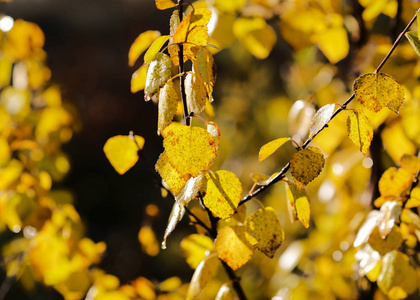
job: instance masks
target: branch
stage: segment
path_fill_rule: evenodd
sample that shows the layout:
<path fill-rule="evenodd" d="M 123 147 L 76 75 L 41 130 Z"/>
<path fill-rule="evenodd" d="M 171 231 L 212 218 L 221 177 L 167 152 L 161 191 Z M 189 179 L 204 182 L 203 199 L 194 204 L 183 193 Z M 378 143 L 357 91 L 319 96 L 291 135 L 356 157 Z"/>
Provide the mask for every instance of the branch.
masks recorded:
<path fill-rule="evenodd" d="M 284 178 L 286 173 L 290 167 L 290 162 L 288 162 L 276 176 L 266 185 L 262 186 L 258 189 L 247 195 L 241 200 L 238 206 L 245 204 L 247 202 L 265 190 L 269 187 L 280 181 Z M 387 54 L 379 65 L 375 70 L 374 73 L 379 72 L 381 68 L 382 68 L 398 45 L 404 35 L 415 21 L 417 17 L 417 14 L 415 14 L 411 20 L 395 41 L 393 45 Z M 346 102 L 335 111 L 328 123 L 327 123 L 315 134 L 310 138 L 306 140 L 301 148 L 302 150 L 308 147 L 309 143 L 322 131 L 326 128 L 333 118 L 334 118 L 342 111 L 346 109 L 348 104 L 355 98 L 354 92 L 346 101 Z M 419 8 L 415 13 L 419 12 L 420 10 Z"/>

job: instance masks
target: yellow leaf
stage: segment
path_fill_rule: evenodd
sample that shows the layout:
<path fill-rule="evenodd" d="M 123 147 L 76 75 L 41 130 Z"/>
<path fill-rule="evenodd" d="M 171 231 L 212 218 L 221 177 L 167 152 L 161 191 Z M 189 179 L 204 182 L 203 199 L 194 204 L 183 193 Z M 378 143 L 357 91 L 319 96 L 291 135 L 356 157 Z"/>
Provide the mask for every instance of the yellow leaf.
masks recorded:
<path fill-rule="evenodd" d="M 297 218 L 301 221 L 305 228 L 309 228 L 310 214 L 310 202 L 306 192 L 304 189 L 298 189 L 293 183 L 289 183 L 286 187 L 286 194 L 288 199 L 288 203 L 289 215 L 292 222 L 294 222 Z"/>
<path fill-rule="evenodd" d="M 163 143 L 168 159 L 171 164 L 179 173 L 182 177 L 191 176 L 195 177 L 203 170 L 208 168 L 214 160 L 216 156 L 216 151 L 215 138 L 204 129 L 198 127 L 178 126 L 169 131 L 168 131 Z"/>
<path fill-rule="evenodd" d="M 154 232 L 150 226 L 142 226 L 138 234 L 138 239 L 141 245 L 144 252 L 150 256 L 156 256 L 159 252 L 159 245 L 156 239 L 155 233 Z"/>
<path fill-rule="evenodd" d="M 280 223 L 280 221 L 276 212 L 273 208 L 269 207 L 265 207 L 258 210 L 252 214 L 246 219 L 245 224 L 245 235 L 249 243 L 256 249 L 260 251 L 270 258 L 273 258 L 277 249 L 280 247 L 284 239 L 284 233 Z"/>
<path fill-rule="evenodd" d="M 311 138 L 321 130 L 330 120 L 334 112 L 335 108 L 335 104 L 327 104 L 319 109 L 314 116 L 311 121 L 310 128 L 309 138 Z"/>
<path fill-rule="evenodd" d="M 177 203 L 183 206 L 187 205 L 190 201 L 196 198 L 199 192 L 203 190 L 204 187 L 206 182 L 206 178 L 205 176 L 207 172 L 202 172 L 196 177 L 191 177 L 182 188 L 175 196 L 175 201 L 176 199 Z"/>
<path fill-rule="evenodd" d="M 170 35 L 159 36 L 156 40 L 155 39 L 149 48 L 146 52 L 144 56 L 144 61 L 146 65 L 150 64 L 151 61 L 153 61 L 156 55 L 161 49 L 162 47 L 171 37 Z"/>
<path fill-rule="evenodd" d="M 250 260 L 253 254 L 253 249 L 251 245 L 247 242 L 245 235 L 245 230 L 244 226 L 227 226 L 218 231 L 218 235 L 215 241 L 215 246 L 217 253 L 218 257 L 228 264 L 233 270 L 236 270 Z"/>
<path fill-rule="evenodd" d="M 176 4 L 170 0 L 155 0 L 156 7 L 160 10 L 163 10 L 177 6 L 176 5 Z"/>
<path fill-rule="evenodd" d="M 147 300 L 155 300 L 156 298 L 156 294 L 154 285 L 151 281 L 146 278 L 142 277 L 138 277 L 134 282 L 133 280 L 132 285 L 135 289 L 137 293 L 142 299 Z"/>
<path fill-rule="evenodd" d="M 186 42 L 196 46 L 203 46 L 203 47 L 207 45 L 209 37 L 208 35 L 207 28 L 206 26 L 198 26 L 196 27 L 195 27 L 189 31 L 188 36 Z"/>
<path fill-rule="evenodd" d="M 131 46 L 129 50 L 128 58 L 128 62 L 129 66 L 133 66 L 142 53 L 152 44 L 154 40 L 155 40 L 160 36 L 160 32 L 156 31 L 149 30 L 142 33 L 138 36 Z"/>
<path fill-rule="evenodd" d="M 389 296 L 391 296 L 390 294 L 396 293 L 395 288 L 400 288 L 405 294 L 404 298 L 408 295 L 412 293 L 417 289 L 418 283 L 417 275 L 414 267 L 410 264 L 409 259 L 406 255 L 397 250 L 393 250 L 384 256 L 382 262 L 382 268 L 377 280 L 378 286 L 382 291 Z"/>
<path fill-rule="evenodd" d="M 194 61 L 194 67 L 195 73 L 200 74 L 203 79 L 206 86 L 207 93 L 210 99 L 216 79 L 216 67 L 213 56 L 211 54 L 206 48 L 200 48 L 196 55 L 196 61 Z"/>
<path fill-rule="evenodd" d="M 158 128 L 157 132 L 159 136 L 161 133 L 172 121 L 177 109 L 178 103 L 180 100 L 176 91 L 174 85 L 172 81 L 168 81 L 159 91 L 158 114 Z"/>
<path fill-rule="evenodd" d="M 397 113 L 399 108 L 403 102 L 404 98 L 404 90 L 392 77 L 384 73 L 373 74 L 372 72 L 368 74 L 365 74 L 357 78 L 353 85 L 353 90 L 355 94 L 355 98 L 363 104 L 367 108 L 375 112 L 379 111 L 385 106 Z"/>
<path fill-rule="evenodd" d="M 300 189 L 301 189 L 318 176 L 324 167 L 325 161 L 324 157 L 320 149 L 315 147 L 309 147 L 299 151 L 293 155 L 290 162 L 291 170 L 292 175 L 296 185 Z"/>
<path fill-rule="evenodd" d="M 19 178 L 22 173 L 23 169 L 23 166 L 21 162 L 15 159 L 11 159 L 8 164 L 0 169 L 0 190 L 3 190 L 7 188 L 14 182 Z"/>
<path fill-rule="evenodd" d="M 177 27 L 177 28 L 173 37 L 173 41 L 176 43 L 182 43 L 186 42 L 187 37 L 191 20 L 192 13 L 191 13 L 186 16 L 183 19 L 179 24 Z"/>
<path fill-rule="evenodd" d="M 203 79 L 198 73 L 193 73 L 195 74 L 188 73 L 185 79 L 185 88 L 186 96 L 188 111 L 197 114 L 203 111 L 206 105 L 207 96 L 205 87 Z"/>
<path fill-rule="evenodd" d="M 410 197 L 405 204 L 405 208 L 409 208 L 418 207 L 420 206 L 420 187 L 416 187 L 411 191 L 410 196 Z"/>
<path fill-rule="evenodd" d="M 381 177 L 379 181 L 379 190 L 382 196 L 397 196 L 401 194 L 411 183 L 413 178 L 413 175 L 404 169 L 400 168 L 400 169 L 394 168 L 396 167 L 391 167 L 384 172 Z"/>
<path fill-rule="evenodd" d="M 182 239 L 180 246 L 188 264 L 192 269 L 196 269 L 200 263 L 205 257 L 207 251 L 212 251 L 214 248 L 214 244 L 212 239 L 206 236 L 198 234 L 192 234 Z"/>
<path fill-rule="evenodd" d="M 171 64 L 172 66 L 171 59 L 165 54 L 160 52 L 156 54 L 154 59 L 150 64 L 147 73 L 144 95 L 146 101 L 150 100 L 152 96 L 158 92 L 160 88 L 164 86 L 171 76 Z"/>
<path fill-rule="evenodd" d="M 233 27 L 233 32 L 236 37 L 245 47 L 248 51 L 256 57 L 262 59 L 266 58 L 270 53 L 273 47 L 276 42 L 276 35 L 273 29 L 266 22 L 262 17 L 257 17 L 253 18 L 239 18 L 234 22 Z"/>
<path fill-rule="evenodd" d="M 365 9 L 362 14 L 362 17 L 365 22 L 368 22 L 373 20 L 382 12 L 386 5 L 388 1 L 386 0 L 377 0 L 375 1 L 369 1 L 371 2 L 367 5 L 366 5 Z"/>
<path fill-rule="evenodd" d="M 369 149 L 371 142 L 373 138 L 373 128 L 369 120 L 362 111 L 354 111 L 347 117 L 347 126 L 348 136 L 364 155 L 366 155 Z"/>
<path fill-rule="evenodd" d="M 420 168 L 420 158 L 413 155 L 408 154 L 404 154 L 400 162 L 402 170 L 403 169 L 404 169 L 413 174 L 417 174 L 419 172 Z"/>
<path fill-rule="evenodd" d="M 145 88 L 147 73 L 147 66 L 143 65 L 139 68 L 139 69 L 132 74 L 131 81 L 131 93 L 135 93 Z"/>
<path fill-rule="evenodd" d="M 11 158 L 11 154 L 8 141 L 2 136 L 0 136 L 0 166 L 3 166 L 8 163 L 9 159 Z"/>
<path fill-rule="evenodd" d="M 157 162 L 155 167 L 157 171 L 165 182 L 171 191 L 174 195 L 178 193 L 180 191 L 187 181 L 178 173 L 170 163 L 166 154 L 166 152 L 163 152 L 160 156 Z"/>
<path fill-rule="evenodd" d="M 395 120 L 386 126 L 381 133 L 381 137 L 386 150 L 389 155 L 394 161 L 396 163 L 400 161 L 404 154 L 414 154 L 417 152 L 416 147 L 413 143 L 407 136 L 406 132 L 406 128 L 403 128 L 402 124 L 399 120 Z M 404 124 L 407 126 L 411 126 L 414 131 L 417 124 L 414 122 L 410 124 Z"/>
<path fill-rule="evenodd" d="M 129 136 L 118 135 L 113 137 L 109 138 L 105 144 L 103 149 L 106 156 L 114 168 L 118 173 L 122 175 L 135 165 L 138 160 L 138 156 L 137 152 L 143 148 L 144 143 L 144 139 L 139 136 L 135 136 L 136 142 Z"/>
<path fill-rule="evenodd" d="M 215 172 L 210 172 L 206 174 L 207 184 L 205 190 L 205 195 L 203 199 L 205 205 L 214 215 L 223 219 L 228 219 L 235 211 L 241 199 L 242 187 L 240 182 L 234 173 L 224 170 L 220 170 Z"/>
<path fill-rule="evenodd" d="M 93 299 L 97 300 L 130 300 L 130 298 L 120 291 L 107 291 L 99 294 Z M 150 297 L 149 299 L 151 299 Z"/>
<path fill-rule="evenodd" d="M 202 27 L 206 27 L 210 20 L 211 19 L 212 11 L 204 7 L 200 7 L 202 8 L 197 8 L 192 12 L 191 21 L 191 26 Z"/>
<path fill-rule="evenodd" d="M 375 227 L 369 238 L 368 242 L 373 249 L 379 252 L 382 256 L 391 251 L 399 248 L 403 241 L 403 237 L 400 230 L 398 226 L 393 226 L 391 231 L 384 239 L 380 236 L 378 227 Z"/>
<path fill-rule="evenodd" d="M 0 58 L 0 87 L 2 88 L 6 86 L 10 85 L 12 72 L 12 68 L 13 62 L 8 58 L 3 56 L 3 57 Z"/>
<path fill-rule="evenodd" d="M 288 138 L 279 138 L 268 143 L 262 146 L 259 152 L 259 162 L 263 161 L 265 159 L 274 153 L 274 152 L 288 141 L 290 141 L 293 139 L 286 137 Z"/>
<path fill-rule="evenodd" d="M 179 288 L 182 284 L 182 282 L 180 278 L 175 276 L 173 277 L 171 277 L 165 280 L 159 284 L 159 287 L 162 292 L 170 292 L 174 291 Z"/>
<path fill-rule="evenodd" d="M 331 63 L 334 64 L 345 58 L 349 52 L 349 44 L 347 35 L 347 31 L 342 27 L 333 27 L 321 32 L 316 39 L 318 43 L 318 47 Z"/>
<path fill-rule="evenodd" d="M 238 11 L 246 4 L 246 0 L 232 0 L 228 1 L 220 0 L 215 0 L 214 3 L 214 5 L 218 10 L 229 13 L 234 13 Z"/>
<path fill-rule="evenodd" d="M 250 173 L 251 178 L 253 181 L 255 183 L 259 185 L 267 185 L 269 181 L 270 177 L 270 176 L 263 174 L 256 173 L 252 173 L 251 175 Z"/>
<path fill-rule="evenodd" d="M 216 256 L 209 256 L 202 260 L 196 269 L 192 277 L 187 293 L 186 300 L 200 299 L 200 295 L 203 290 L 207 285 L 217 274 L 218 269 L 220 264 Z"/>

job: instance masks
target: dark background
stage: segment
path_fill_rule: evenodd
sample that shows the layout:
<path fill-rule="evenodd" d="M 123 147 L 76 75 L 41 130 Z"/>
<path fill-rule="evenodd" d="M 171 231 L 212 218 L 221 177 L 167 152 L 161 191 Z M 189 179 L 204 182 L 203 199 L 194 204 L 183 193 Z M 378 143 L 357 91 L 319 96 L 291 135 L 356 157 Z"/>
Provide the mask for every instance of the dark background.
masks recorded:
<path fill-rule="evenodd" d="M 46 39 L 44 48 L 48 56 L 47 63 L 52 72 L 51 82 L 61 86 L 64 101 L 73 102 L 77 108 L 82 125 L 81 129 L 63 149 L 70 159 L 72 169 L 65 180 L 53 187 L 70 190 L 74 196 L 74 204 L 86 227 L 86 235 L 96 242 L 104 240 L 107 244 L 107 251 L 99 267 L 111 274 L 118 276 L 123 284 L 140 276 L 146 276 L 152 279 L 163 280 L 170 276 L 180 276 L 189 280 L 192 272 L 178 252 L 176 233 L 168 246 L 171 250 L 162 251 L 158 257 L 151 258 L 142 253 L 137 237 L 138 231 L 145 220 L 144 207 L 151 202 L 157 204 L 162 211 L 151 223 L 161 241 L 172 204 L 171 199 L 161 199 L 159 188 L 152 188 L 155 184 L 144 163 L 140 161 L 135 167 L 122 176 L 116 173 L 105 157 L 102 148 L 108 138 L 118 134 L 127 134 L 131 130 L 145 138 L 146 142 L 143 152 L 148 164 L 153 167 L 162 149 L 162 140 L 157 134 L 157 107 L 151 102 L 145 103 L 142 92 L 135 94 L 130 93 L 131 74 L 141 65 L 141 61 L 133 69 L 128 66 L 128 49 L 139 33 L 149 29 L 158 30 L 164 34 L 169 31 L 168 21 L 170 12 L 157 10 L 152 0 L 16 0 L 9 3 L 0 3 L 0 12 L 16 19 L 20 18 L 38 24 L 45 34 Z M 30 299 L 62 299 L 58 293 L 40 286 Z M 16 282 L 5 299 L 27 299 Z"/>

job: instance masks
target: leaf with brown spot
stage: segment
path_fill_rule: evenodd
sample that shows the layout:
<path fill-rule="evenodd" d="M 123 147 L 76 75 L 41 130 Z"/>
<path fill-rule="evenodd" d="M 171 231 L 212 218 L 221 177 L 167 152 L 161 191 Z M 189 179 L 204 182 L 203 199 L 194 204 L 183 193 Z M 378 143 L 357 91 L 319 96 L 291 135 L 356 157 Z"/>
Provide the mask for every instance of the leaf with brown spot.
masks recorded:
<path fill-rule="evenodd" d="M 316 147 L 309 147 L 299 151 L 293 155 L 290 162 L 291 170 L 292 175 L 296 185 L 300 190 L 319 175 L 323 168 L 325 163 L 325 159 L 320 149 Z"/>

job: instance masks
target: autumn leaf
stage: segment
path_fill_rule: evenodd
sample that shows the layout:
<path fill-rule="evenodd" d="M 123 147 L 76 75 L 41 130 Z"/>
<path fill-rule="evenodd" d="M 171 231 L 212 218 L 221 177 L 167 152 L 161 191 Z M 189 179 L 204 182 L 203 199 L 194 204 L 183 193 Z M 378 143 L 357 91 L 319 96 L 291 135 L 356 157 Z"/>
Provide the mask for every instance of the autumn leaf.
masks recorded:
<path fill-rule="evenodd" d="M 188 204 L 189 202 L 197 197 L 199 192 L 203 190 L 206 183 L 207 178 L 206 177 L 207 172 L 202 172 L 196 177 L 191 177 L 185 184 L 179 192 L 175 195 L 175 199 L 180 205 L 184 206 Z"/>
<path fill-rule="evenodd" d="M 197 114 L 203 111 L 206 105 L 207 97 L 206 91 L 203 79 L 200 75 L 196 73 L 193 74 L 189 72 L 185 78 L 185 88 L 186 96 L 188 111 Z"/>
<path fill-rule="evenodd" d="M 142 53 L 161 35 L 159 31 L 154 31 L 150 30 L 145 32 L 144 32 L 139 35 L 130 47 L 128 56 L 129 66 L 133 66 Z"/>
<path fill-rule="evenodd" d="M 131 92 L 134 93 L 135 93 L 145 88 L 147 73 L 147 66 L 142 65 L 139 69 L 132 74 L 131 81 Z"/>
<path fill-rule="evenodd" d="M 348 55 L 349 51 L 348 33 L 347 33 L 346 29 L 340 26 L 341 27 L 333 27 L 323 31 L 316 35 L 316 39 L 319 48 L 322 52 L 332 64 L 334 64 L 345 58 Z"/>
<path fill-rule="evenodd" d="M 187 181 L 178 173 L 170 163 L 165 151 L 160 156 L 156 164 L 155 168 L 169 188 L 174 195 L 178 193 L 183 187 Z"/>
<path fill-rule="evenodd" d="M 147 101 L 151 99 L 151 97 L 157 93 L 161 87 L 163 87 L 170 78 L 171 76 L 171 59 L 165 54 L 159 52 L 154 59 L 150 64 L 148 69 L 147 74 L 144 93 L 145 99 Z"/>
<path fill-rule="evenodd" d="M 200 299 L 199 297 L 203 290 L 207 285 L 217 274 L 220 263 L 216 256 L 208 256 L 200 262 L 194 273 L 190 282 L 186 298 L 188 300 Z"/>
<path fill-rule="evenodd" d="M 109 138 L 105 144 L 103 149 L 107 158 L 116 171 L 121 175 L 128 171 L 132 167 L 135 165 L 138 160 L 138 156 L 137 152 L 143 148 L 144 143 L 144 139 L 140 136 L 134 136 L 135 141 L 129 136 L 118 135 L 113 137 Z"/>
<path fill-rule="evenodd" d="M 375 112 L 380 111 L 385 106 L 397 113 L 399 108 L 403 102 L 404 98 L 404 90 L 392 77 L 384 73 L 368 73 L 370 74 L 365 74 L 357 78 L 353 85 L 353 90 L 355 94 L 355 98 L 363 104 L 367 108 Z"/>
<path fill-rule="evenodd" d="M 315 147 L 309 147 L 306 149 L 300 150 L 292 156 L 290 163 L 292 176 L 298 189 L 301 189 L 314 179 L 319 175 L 323 168 L 325 163 L 325 159 L 320 149 Z"/>
<path fill-rule="evenodd" d="M 173 231 L 176 227 L 177 225 L 184 215 L 185 211 L 185 207 L 175 202 L 172 209 L 168 222 L 168 224 L 165 230 L 163 241 L 161 245 L 162 249 L 166 249 L 166 244 L 167 238 Z"/>
<path fill-rule="evenodd" d="M 310 139 L 320 131 L 330 120 L 334 112 L 335 108 L 335 104 L 327 104 L 319 109 L 314 116 L 311 121 L 310 127 L 309 136 Z"/>
<path fill-rule="evenodd" d="M 192 13 L 191 13 L 186 16 L 183 19 L 179 24 L 177 27 L 177 28 L 173 37 L 173 41 L 178 44 L 186 42 L 188 32 L 191 20 Z"/>
<path fill-rule="evenodd" d="M 416 187 L 411 191 L 410 196 L 410 197 L 405 204 L 405 208 L 409 208 L 418 207 L 420 206 L 420 187 Z"/>
<path fill-rule="evenodd" d="M 160 10 L 163 10 L 177 6 L 176 5 L 176 4 L 170 0 L 155 0 L 156 7 Z"/>
<path fill-rule="evenodd" d="M 156 55 L 161 49 L 162 47 L 171 37 L 170 35 L 159 36 L 156 40 L 155 39 L 149 48 L 146 52 L 144 56 L 144 61 L 146 65 L 150 64 L 154 59 Z"/>
<path fill-rule="evenodd" d="M 265 207 L 258 210 L 252 214 L 246 219 L 245 224 L 245 235 L 249 243 L 256 249 L 260 251 L 270 258 L 273 258 L 277 249 L 280 247 L 284 239 L 284 233 L 280 223 L 280 221 L 276 212 L 273 208 L 269 207 Z"/>
<path fill-rule="evenodd" d="M 382 255 L 384 255 L 389 252 L 395 249 L 399 248 L 403 241 L 403 237 L 400 230 L 398 226 L 393 226 L 389 234 L 383 239 L 379 233 L 378 227 L 375 227 L 369 237 L 368 242 L 372 248 L 377 251 Z"/>
<path fill-rule="evenodd" d="M 371 142 L 373 138 L 373 128 L 369 120 L 362 111 L 354 111 L 347 117 L 347 131 L 349 137 L 352 141 L 360 150 L 365 156 L 369 149 Z"/>
<path fill-rule="evenodd" d="M 217 253 L 218 257 L 228 264 L 233 270 L 236 270 L 250 260 L 253 254 L 253 249 L 251 245 L 247 242 L 245 235 L 245 230 L 244 226 L 227 226 L 218 231 L 218 235 L 215 241 L 215 246 Z"/>
<path fill-rule="evenodd" d="M 286 189 L 286 193 L 288 201 L 288 206 L 290 218 L 293 224 L 297 218 L 301 221 L 305 228 L 309 228 L 310 214 L 310 202 L 307 194 L 305 189 L 298 189 L 297 186 L 290 182 L 287 183 Z"/>
<path fill-rule="evenodd" d="M 401 168 L 415 175 L 416 174 L 419 172 L 420 168 L 420 158 L 413 155 L 408 154 L 404 154 L 400 160 Z"/>
<path fill-rule="evenodd" d="M 382 196 L 398 196 L 411 184 L 413 176 L 411 173 L 402 168 L 398 169 L 394 167 L 391 167 L 384 172 L 381 177 L 379 181 L 379 190 Z"/>
<path fill-rule="evenodd" d="M 410 31 L 405 33 L 405 36 L 409 41 L 411 45 L 417 54 L 418 55 L 420 56 L 420 41 L 418 37 L 418 32 L 416 31 Z"/>
<path fill-rule="evenodd" d="M 259 162 L 263 161 L 265 159 L 271 155 L 279 148 L 285 144 L 287 142 L 292 140 L 293 139 L 286 137 L 288 138 L 279 138 L 268 143 L 262 146 L 259 152 Z"/>
<path fill-rule="evenodd" d="M 156 237 L 154 232 L 150 226 L 142 226 L 138 234 L 138 239 L 141 245 L 144 252 L 150 256 L 156 256 L 159 252 L 159 245 L 156 239 Z"/>
<path fill-rule="evenodd" d="M 228 219 L 236 210 L 241 198 L 242 188 L 241 183 L 234 173 L 224 170 L 220 170 L 215 172 L 210 172 L 206 174 L 207 183 L 205 189 L 204 204 L 214 215 L 223 219 Z"/>
<path fill-rule="evenodd" d="M 177 170 L 181 177 L 190 176 L 196 177 L 201 171 L 208 168 L 214 160 L 216 156 L 216 151 L 215 138 L 204 129 L 197 127 L 193 127 L 182 125 L 168 131 L 163 143 L 169 161 L 173 167 Z"/>
<path fill-rule="evenodd" d="M 175 90 L 174 85 L 172 81 L 167 81 L 164 87 L 159 90 L 158 109 L 158 129 L 157 131 L 158 135 L 171 123 L 176 112 L 179 100 L 178 94 Z"/>
<path fill-rule="evenodd" d="M 196 269 L 200 263 L 205 257 L 207 251 L 212 251 L 214 248 L 214 244 L 212 239 L 204 235 L 196 234 L 191 234 L 183 239 L 180 244 L 181 249 L 185 257 L 188 264 L 192 269 Z"/>

